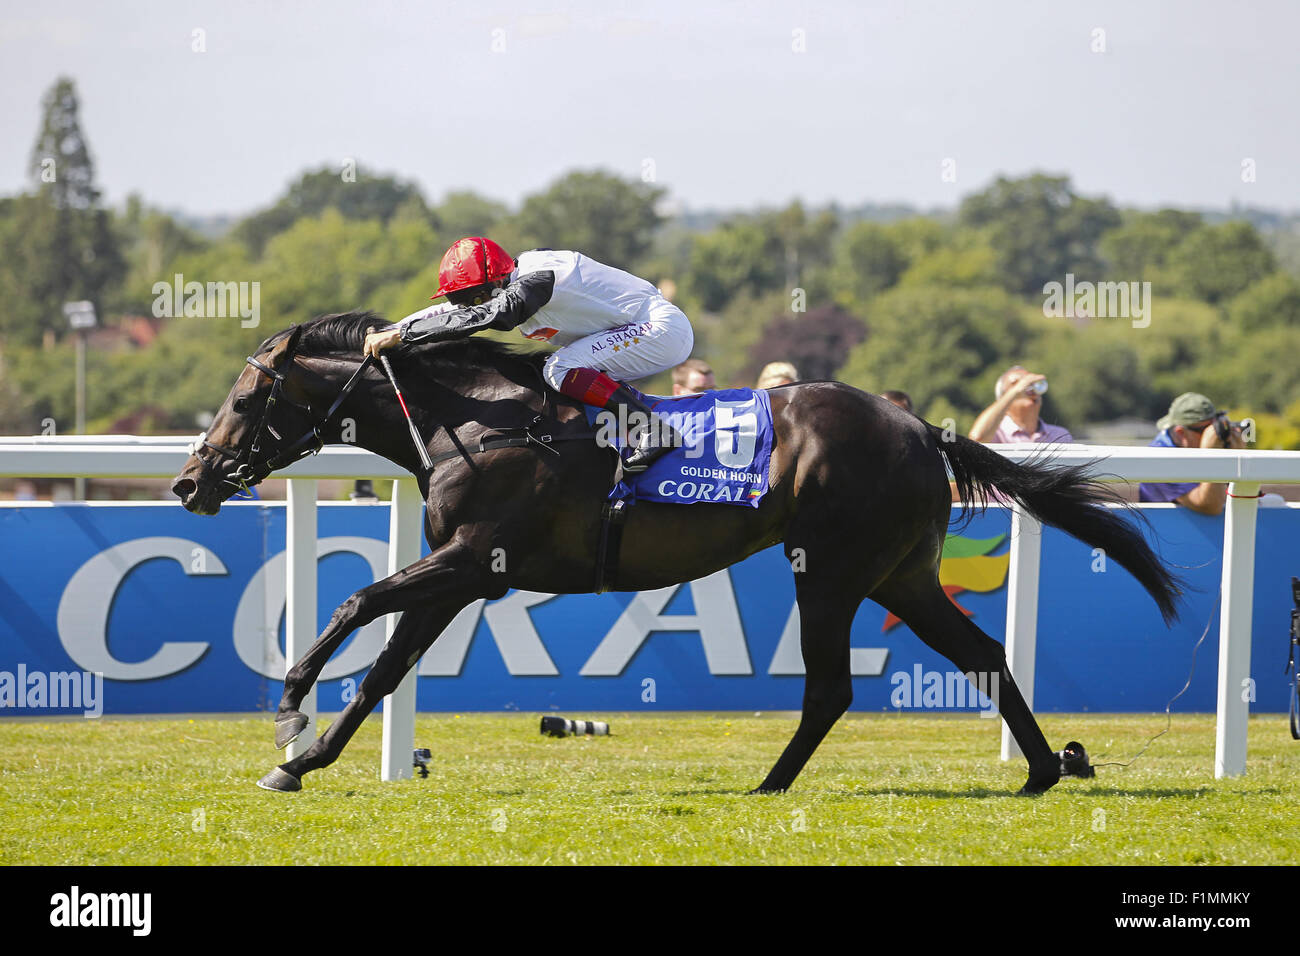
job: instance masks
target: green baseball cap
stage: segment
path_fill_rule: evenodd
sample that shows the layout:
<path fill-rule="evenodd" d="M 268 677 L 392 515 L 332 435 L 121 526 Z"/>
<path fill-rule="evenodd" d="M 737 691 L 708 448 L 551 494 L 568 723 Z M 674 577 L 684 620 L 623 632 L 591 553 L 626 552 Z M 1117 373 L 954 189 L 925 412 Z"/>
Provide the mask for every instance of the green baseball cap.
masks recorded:
<path fill-rule="evenodd" d="M 1167 415 L 1157 421 L 1157 430 L 1162 431 L 1178 425 L 1189 426 L 1211 419 L 1217 414 L 1217 409 L 1208 397 L 1198 393 L 1188 392 L 1177 396 L 1171 404 Z"/>

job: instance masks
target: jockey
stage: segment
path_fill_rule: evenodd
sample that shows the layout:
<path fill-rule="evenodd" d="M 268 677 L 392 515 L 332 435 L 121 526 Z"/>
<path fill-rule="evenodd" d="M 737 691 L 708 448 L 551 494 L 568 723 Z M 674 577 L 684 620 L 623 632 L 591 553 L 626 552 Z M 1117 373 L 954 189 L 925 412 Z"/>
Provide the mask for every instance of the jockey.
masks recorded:
<path fill-rule="evenodd" d="M 693 345 L 693 330 L 686 316 L 647 281 L 572 251 L 532 250 L 514 260 L 499 244 L 483 237 L 466 237 L 452 244 L 440 263 L 438 292 L 431 298 L 447 297 L 449 303 L 413 314 L 385 330 L 367 335 L 364 352 L 377 357 L 381 350 L 397 345 L 433 342 L 459 338 L 484 329 L 507 330 L 517 328 L 526 337 L 559 345 L 542 366 L 546 383 L 566 396 L 620 415 L 620 421 L 635 421 L 630 412 L 639 412 L 647 426 L 631 429 L 632 453 L 623 461 L 624 472 L 639 473 L 682 440 L 620 381 L 643 378 L 678 365 L 688 357 Z"/>

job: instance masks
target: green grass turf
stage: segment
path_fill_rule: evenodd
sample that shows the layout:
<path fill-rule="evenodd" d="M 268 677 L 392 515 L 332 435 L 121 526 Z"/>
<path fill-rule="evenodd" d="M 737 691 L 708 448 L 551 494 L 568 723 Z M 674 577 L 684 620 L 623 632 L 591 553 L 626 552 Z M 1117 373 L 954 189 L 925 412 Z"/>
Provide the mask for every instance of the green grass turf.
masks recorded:
<path fill-rule="evenodd" d="M 1067 779 L 1040 799 L 1012 798 L 1026 777 L 1023 760 L 1003 764 L 997 756 L 1000 722 L 972 717 L 853 715 L 840 720 L 788 794 L 747 797 L 779 755 L 796 723 L 795 715 L 571 715 L 609 719 L 616 737 L 544 739 L 536 716 L 464 714 L 419 717 L 415 742 L 434 751 L 430 777 L 385 784 L 378 780 L 380 721 L 369 720 L 334 766 L 307 776 L 300 794 L 276 794 L 257 789 L 254 781 L 283 758 L 273 750 L 271 717 L 0 721 L 0 862 L 8 864 L 479 863 L 624 864 L 1279 864 L 1300 860 L 1300 744 L 1291 740 L 1281 714 L 1251 718 L 1248 775 L 1226 780 L 1213 779 L 1214 716 L 1182 716 L 1131 768 L 1103 767 L 1093 780 Z M 1048 715 L 1040 720 L 1053 747 L 1079 738 L 1096 761 L 1127 759 L 1166 724 L 1164 715 Z"/>

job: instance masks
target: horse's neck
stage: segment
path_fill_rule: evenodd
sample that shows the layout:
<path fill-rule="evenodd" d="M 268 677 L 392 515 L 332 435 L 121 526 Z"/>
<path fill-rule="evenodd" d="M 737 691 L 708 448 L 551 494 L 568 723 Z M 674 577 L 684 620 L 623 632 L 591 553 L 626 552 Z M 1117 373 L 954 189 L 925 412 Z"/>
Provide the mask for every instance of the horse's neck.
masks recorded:
<path fill-rule="evenodd" d="M 377 379 L 366 375 L 357 382 L 351 393 L 323 428 L 322 435 L 326 444 L 360 447 L 418 474 L 419 460 L 405 428 L 393 429 L 394 416 L 400 424 L 402 416 L 391 385 L 384 379 Z M 322 410 L 331 408 L 358 366 L 355 362 L 339 362 L 335 359 L 326 372 L 319 367 L 310 368 L 317 380 L 312 383 L 311 401 L 313 406 Z"/>
<path fill-rule="evenodd" d="M 542 410 L 547 402 L 545 383 L 538 372 L 522 365 L 506 368 L 480 366 L 476 374 L 452 385 L 422 383 L 413 372 L 398 380 L 425 442 L 431 438 L 436 428 L 481 418 L 479 410 L 500 402 L 516 402 Z M 365 449 L 419 475 L 421 466 L 392 383 L 385 378 L 366 377 L 358 383 L 351 395 L 329 423 L 325 433 L 327 443 L 350 445 Z M 321 374 L 313 402 L 323 409 L 331 406 L 357 366 L 349 363 L 337 365 L 332 374 Z M 536 378 L 536 386 L 531 385 L 529 378 Z M 500 426 L 506 422 L 483 423 Z"/>

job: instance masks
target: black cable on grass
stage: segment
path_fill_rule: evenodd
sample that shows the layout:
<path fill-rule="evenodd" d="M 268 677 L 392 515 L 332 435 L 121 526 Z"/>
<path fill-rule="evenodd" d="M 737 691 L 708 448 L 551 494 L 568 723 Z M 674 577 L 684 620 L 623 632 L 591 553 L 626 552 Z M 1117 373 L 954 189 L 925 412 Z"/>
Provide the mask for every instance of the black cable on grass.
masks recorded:
<path fill-rule="evenodd" d="M 1166 728 L 1149 739 L 1140 751 L 1126 762 L 1116 762 L 1094 763 L 1093 767 L 1115 766 L 1127 767 L 1147 751 L 1153 742 L 1171 729 L 1172 722 L 1171 709 L 1173 703 L 1189 689 L 1195 671 L 1197 651 L 1209 633 L 1223 592 L 1220 588 L 1204 631 L 1194 646 L 1192 653 L 1192 663 L 1187 680 L 1183 687 L 1168 703 L 1165 710 L 1167 721 Z"/>

